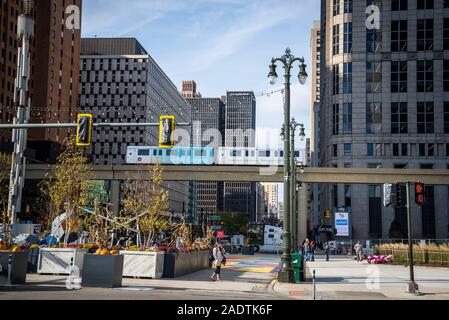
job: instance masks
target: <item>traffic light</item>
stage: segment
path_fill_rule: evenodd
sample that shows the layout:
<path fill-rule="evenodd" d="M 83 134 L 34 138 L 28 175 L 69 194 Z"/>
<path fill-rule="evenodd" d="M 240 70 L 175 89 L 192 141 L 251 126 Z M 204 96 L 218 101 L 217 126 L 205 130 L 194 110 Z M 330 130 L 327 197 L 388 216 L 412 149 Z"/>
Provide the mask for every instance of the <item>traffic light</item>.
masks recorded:
<path fill-rule="evenodd" d="M 407 193 L 406 186 L 402 184 L 396 184 L 394 185 L 393 186 L 393 191 L 394 195 L 393 198 L 394 202 L 394 207 L 399 208 L 405 208 L 407 205 Z"/>
<path fill-rule="evenodd" d="M 159 139 L 159 147 L 162 148 L 168 149 L 173 148 L 175 144 L 174 141 L 175 120 L 175 116 L 161 116 L 160 118 Z"/>
<path fill-rule="evenodd" d="M 425 185 L 422 183 L 416 183 L 415 186 L 415 200 L 416 204 L 420 207 L 423 207 L 425 200 Z"/>
<path fill-rule="evenodd" d="M 76 139 L 76 145 L 80 147 L 87 147 L 91 145 L 92 136 L 93 120 L 93 115 L 91 114 L 80 114 L 79 113 L 77 122 Z"/>

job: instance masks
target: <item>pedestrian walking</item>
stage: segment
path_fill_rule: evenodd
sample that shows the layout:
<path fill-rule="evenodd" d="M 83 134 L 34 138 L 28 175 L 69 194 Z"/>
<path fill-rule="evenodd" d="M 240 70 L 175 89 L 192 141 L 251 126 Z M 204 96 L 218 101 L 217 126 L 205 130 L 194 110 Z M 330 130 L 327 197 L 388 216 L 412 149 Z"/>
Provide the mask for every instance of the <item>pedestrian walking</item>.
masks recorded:
<path fill-rule="evenodd" d="M 213 275 L 211 276 L 211 280 L 216 281 L 220 281 L 221 271 L 221 269 L 222 265 L 226 265 L 226 259 L 225 255 L 226 253 L 220 241 L 217 241 L 213 250 L 213 254 L 214 262 L 216 268 Z"/>
<path fill-rule="evenodd" d="M 305 261 L 309 261 L 310 257 L 310 244 L 309 239 L 306 239 L 304 242 L 304 246 L 303 244 L 305 256 Z"/>
<path fill-rule="evenodd" d="M 323 249 L 324 249 L 326 257 L 326 261 L 330 261 L 330 247 L 328 242 L 327 241 L 324 245 Z"/>
<path fill-rule="evenodd" d="M 316 245 L 315 241 L 311 241 L 310 246 L 310 259 L 313 263 L 315 260 L 315 255 Z"/>
<path fill-rule="evenodd" d="M 358 262 L 362 262 L 363 260 L 363 247 L 359 240 L 356 245 L 355 244 L 354 249 L 356 253 L 357 260 Z"/>

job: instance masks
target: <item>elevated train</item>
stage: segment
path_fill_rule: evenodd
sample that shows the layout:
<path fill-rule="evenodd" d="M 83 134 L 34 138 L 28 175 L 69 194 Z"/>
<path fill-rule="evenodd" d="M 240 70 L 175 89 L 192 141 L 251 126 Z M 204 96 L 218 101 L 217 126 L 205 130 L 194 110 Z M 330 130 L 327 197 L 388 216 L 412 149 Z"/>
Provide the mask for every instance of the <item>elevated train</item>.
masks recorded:
<path fill-rule="evenodd" d="M 164 165 L 234 165 L 257 166 L 284 166 L 284 151 L 280 148 L 243 148 L 221 147 L 217 148 L 201 147 L 177 147 L 170 149 L 164 149 L 157 147 L 147 147 L 131 146 L 127 148 L 126 164 L 151 164 L 160 163 Z M 296 150 L 295 155 L 296 160 L 305 163 L 305 159 L 303 151 Z"/>

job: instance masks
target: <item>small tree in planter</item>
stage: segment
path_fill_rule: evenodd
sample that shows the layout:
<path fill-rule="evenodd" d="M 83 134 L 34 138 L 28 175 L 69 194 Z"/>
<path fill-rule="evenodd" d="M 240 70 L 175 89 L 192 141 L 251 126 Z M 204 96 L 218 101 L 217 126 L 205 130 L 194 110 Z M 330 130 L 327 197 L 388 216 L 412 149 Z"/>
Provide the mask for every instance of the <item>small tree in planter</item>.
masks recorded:
<path fill-rule="evenodd" d="M 66 149 L 62 152 L 58 158 L 58 163 L 53 169 L 52 173 L 53 177 L 45 181 L 41 185 L 41 190 L 50 198 L 50 213 L 51 219 L 48 220 L 50 224 L 59 214 L 66 212 L 64 246 L 67 246 L 70 233 L 77 230 L 80 222 L 78 216 L 80 212 L 78 207 L 87 204 L 89 193 L 92 185 L 90 181 L 92 177 L 91 169 L 84 151 L 76 146 L 75 142 L 69 140 L 66 144 Z"/>

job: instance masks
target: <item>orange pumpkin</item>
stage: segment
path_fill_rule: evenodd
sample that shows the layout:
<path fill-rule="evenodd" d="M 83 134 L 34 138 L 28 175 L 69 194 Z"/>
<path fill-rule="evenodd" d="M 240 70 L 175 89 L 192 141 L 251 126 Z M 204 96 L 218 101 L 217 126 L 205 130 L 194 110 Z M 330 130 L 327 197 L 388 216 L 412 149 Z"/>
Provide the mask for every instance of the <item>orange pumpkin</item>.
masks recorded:
<path fill-rule="evenodd" d="M 114 249 L 115 250 L 111 250 L 110 253 L 112 255 L 118 255 L 118 251 Z"/>
<path fill-rule="evenodd" d="M 0 244 L 0 251 L 5 250 L 7 250 L 8 249 L 6 245 L 2 244 Z"/>
<path fill-rule="evenodd" d="M 102 249 L 98 249 L 95 254 L 100 255 L 102 251 Z"/>
<path fill-rule="evenodd" d="M 21 251 L 20 247 L 16 246 L 12 249 L 12 253 L 16 253 L 21 252 Z"/>
<path fill-rule="evenodd" d="M 104 250 L 101 251 L 100 255 L 101 255 L 105 256 L 110 254 L 109 250 L 104 249 Z"/>

